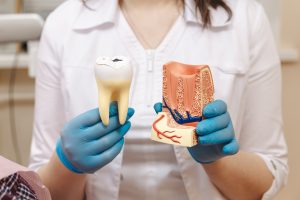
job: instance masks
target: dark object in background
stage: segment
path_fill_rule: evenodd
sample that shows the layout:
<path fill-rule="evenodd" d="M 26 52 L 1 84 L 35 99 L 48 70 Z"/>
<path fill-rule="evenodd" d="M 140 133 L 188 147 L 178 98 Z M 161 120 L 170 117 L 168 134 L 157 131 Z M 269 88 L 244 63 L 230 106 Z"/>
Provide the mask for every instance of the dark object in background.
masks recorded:
<path fill-rule="evenodd" d="M 15 173 L 5 178 L 0 180 L 0 199 L 3 200 L 13 200 L 17 199 L 28 200 L 36 200 L 38 199 L 35 192 L 34 191 L 25 179 L 17 173 Z"/>
<path fill-rule="evenodd" d="M 38 175 L 34 172 L 1 156 L 0 157 L 0 200 L 51 200 L 50 192 L 48 190 L 43 184 Z"/>

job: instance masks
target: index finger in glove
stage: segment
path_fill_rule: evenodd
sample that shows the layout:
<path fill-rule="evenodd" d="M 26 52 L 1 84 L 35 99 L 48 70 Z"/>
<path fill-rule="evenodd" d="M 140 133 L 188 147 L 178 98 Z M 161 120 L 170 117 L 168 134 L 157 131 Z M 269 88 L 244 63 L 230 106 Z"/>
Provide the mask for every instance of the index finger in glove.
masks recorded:
<path fill-rule="evenodd" d="M 159 103 L 156 103 L 153 107 L 156 113 L 157 114 L 162 111 L 162 103 L 158 102 Z"/>
<path fill-rule="evenodd" d="M 227 112 L 223 114 L 216 117 L 212 118 L 205 119 L 198 123 L 196 129 L 196 131 L 197 135 L 201 136 L 209 134 L 217 131 L 227 127 L 231 121 L 230 118 L 229 113 Z"/>
<path fill-rule="evenodd" d="M 100 122 L 92 126 L 87 128 L 84 130 L 85 136 L 85 140 L 90 141 L 88 140 L 93 140 L 98 139 L 103 136 L 121 127 L 121 125 L 119 122 L 118 116 L 114 116 L 110 118 L 110 120 L 108 126 L 106 126 Z M 128 109 L 127 117 L 126 121 L 127 121 L 133 116 L 134 112 L 135 111 L 131 108 Z"/>
<path fill-rule="evenodd" d="M 74 118 L 74 119 L 70 122 L 76 126 L 76 128 L 83 128 L 92 126 L 100 122 L 101 122 L 101 120 L 99 110 L 98 108 L 94 108 L 94 109 L 88 111 Z M 118 114 L 117 104 L 116 102 L 112 102 L 110 105 L 109 112 L 110 117 L 119 115 Z"/>
<path fill-rule="evenodd" d="M 223 114 L 227 112 L 227 105 L 224 101 L 220 100 L 216 100 L 212 102 L 205 106 L 203 110 L 203 116 L 206 118 L 210 118 L 218 116 Z"/>

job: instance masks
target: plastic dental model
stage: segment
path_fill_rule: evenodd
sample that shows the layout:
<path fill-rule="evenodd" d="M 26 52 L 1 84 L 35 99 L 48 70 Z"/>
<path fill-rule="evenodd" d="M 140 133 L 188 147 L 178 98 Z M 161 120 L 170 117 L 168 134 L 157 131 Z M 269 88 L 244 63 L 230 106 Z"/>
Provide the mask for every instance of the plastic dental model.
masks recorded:
<path fill-rule="evenodd" d="M 198 141 L 195 130 L 196 124 L 202 120 L 202 111 L 205 105 L 213 101 L 214 89 L 213 80 L 209 66 L 205 65 L 188 65 L 175 62 L 171 62 L 163 65 L 163 107 L 162 112 L 158 113 L 157 117 L 152 126 L 152 130 L 151 139 L 159 142 L 190 147 L 196 145 Z"/>
<path fill-rule="evenodd" d="M 124 124 L 126 120 L 128 108 L 129 94 L 133 73 L 132 65 L 129 58 L 121 56 L 116 57 L 99 57 L 96 62 L 95 69 L 95 76 L 97 81 L 98 89 L 99 110 L 101 119 L 104 125 L 108 126 L 109 122 L 109 106 L 112 101 L 117 101 L 118 105 L 119 120 L 120 124 Z"/>

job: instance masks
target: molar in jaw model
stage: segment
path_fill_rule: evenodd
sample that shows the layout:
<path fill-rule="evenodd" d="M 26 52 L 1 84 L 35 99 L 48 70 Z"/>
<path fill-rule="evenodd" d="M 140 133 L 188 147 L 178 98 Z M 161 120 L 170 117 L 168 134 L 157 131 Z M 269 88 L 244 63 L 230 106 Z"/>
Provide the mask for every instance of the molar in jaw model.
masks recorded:
<path fill-rule="evenodd" d="M 104 125 L 108 126 L 109 122 L 109 106 L 112 101 L 117 101 L 118 105 L 118 109 L 119 119 L 120 124 L 124 124 L 126 120 L 128 108 L 129 94 L 131 82 L 133 74 L 132 66 L 129 58 L 120 56 L 111 58 L 109 57 L 99 57 L 96 62 L 95 69 L 95 75 L 98 87 L 99 110 L 101 119 Z"/>
<path fill-rule="evenodd" d="M 213 101 L 214 89 L 213 81 L 210 69 L 207 65 L 188 65 L 175 62 L 171 62 L 163 65 L 163 107 L 162 112 L 158 113 L 157 119 L 155 121 L 152 126 L 152 130 L 151 139 L 160 142 L 179 145 L 189 147 L 193 146 L 197 144 L 197 136 L 195 130 L 196 124 L 202 120 L 202 110 L 207 104 Z"/>

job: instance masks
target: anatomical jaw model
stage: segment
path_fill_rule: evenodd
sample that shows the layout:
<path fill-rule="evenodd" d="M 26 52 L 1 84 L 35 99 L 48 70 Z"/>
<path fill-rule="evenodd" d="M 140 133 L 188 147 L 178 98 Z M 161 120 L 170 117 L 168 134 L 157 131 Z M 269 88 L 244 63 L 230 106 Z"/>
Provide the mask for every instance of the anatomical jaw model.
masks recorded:
<path fill-rule="evenodd" d="M 129 92 L 132 78 L 133 74 L 133 69 L 130 60 L 126 57 L 120 56 L 111 58 L 109 57 L 99 57 L 96 62 L 95 69 L 95 74 L 97 82 L 98 88 L 99 110 L 101 119 L 104 125 L 108 126 L 109 122 L 109 106 L 112 101 L 118 101 L 118 108 L 119 120 L 120 124 L 124 124 L 126 120 L 128 108 Z"/>
<path fill-rule="evenodd" d="M 152 130 L 151 139 L 160 142 L 190 147 L 196 145 L 198 141 L 195 130 L 196 124 L 202 120 L 202 111 L 205 105 L 213 101 L 214 87 L 211 73 L 209 67 L 206 65 L 188 65 L 175 62 L 171 62 L 163 65 L 163 107 L 162 112 L 158 113 L 157 119 L 155 121 L 152 126 Z"/>

